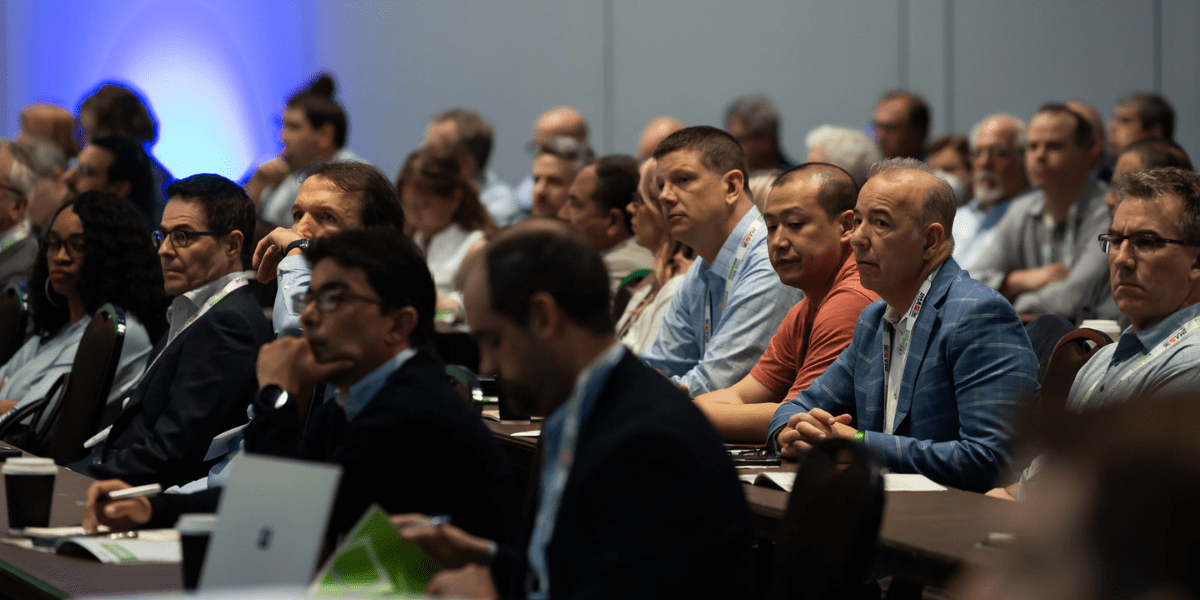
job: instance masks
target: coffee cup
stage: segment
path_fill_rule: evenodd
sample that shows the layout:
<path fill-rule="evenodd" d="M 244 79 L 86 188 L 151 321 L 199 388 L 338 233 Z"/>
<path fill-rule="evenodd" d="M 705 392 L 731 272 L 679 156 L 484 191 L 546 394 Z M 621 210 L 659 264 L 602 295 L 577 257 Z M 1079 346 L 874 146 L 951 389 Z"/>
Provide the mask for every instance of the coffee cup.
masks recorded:
<path fill-rule="evenodd" d="M 10 458 L 5 461 L 2 468 L 5 480 L 7 506 L 10 530 L 22 530 L 27 527 L 48 527 L 57 467 L 51 458 Z"/>
<path fill-rule="evenodd" d="M 183 586 L 185 590 L 195 590 L 198 586 L 211 536 L 216 527 L 217 519 L 216 514 L 204 513 L 181 514 L 176 526 L 180 535 L 182 551 Z"/>

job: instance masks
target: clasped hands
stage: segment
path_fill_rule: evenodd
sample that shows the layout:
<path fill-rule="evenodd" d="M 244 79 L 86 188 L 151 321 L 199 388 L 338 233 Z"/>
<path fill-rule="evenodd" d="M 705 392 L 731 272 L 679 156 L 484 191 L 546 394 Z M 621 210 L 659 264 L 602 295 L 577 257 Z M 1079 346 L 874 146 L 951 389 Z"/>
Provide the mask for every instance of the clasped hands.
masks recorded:
<path fill-rule="evenodd" d="M 810 450 L 814 444 L 826 439 L 833 438 L 853 439 L 858 430 L 849 425 L 854 419 L 849 413 L 835 416 L 820 408 L 813 408 L 808 412 L 804 412 L 793 415 L 786 426 L 781 429 L 776 438 L 782 456 L 788 458 L 796 458 Z"/>

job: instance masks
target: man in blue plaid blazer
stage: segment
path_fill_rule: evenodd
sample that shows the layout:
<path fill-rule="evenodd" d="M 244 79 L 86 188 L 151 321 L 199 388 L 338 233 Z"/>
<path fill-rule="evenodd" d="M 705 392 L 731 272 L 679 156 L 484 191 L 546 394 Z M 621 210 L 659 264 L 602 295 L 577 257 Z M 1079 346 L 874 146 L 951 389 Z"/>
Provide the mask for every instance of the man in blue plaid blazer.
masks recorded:
<path fill-rule="evenodd" d="M 856 227 L 852 241 L 863 286 L 881 295 L 882 300 L 867 307 L 859 317 L 851 346 L 806 390 L 779 407 L 769 428 L 770 437 L 785 457 L 797 457 L 817 441 L 829 437 L 849 437 L 869 446 L 893 473 L 920 473 L 939 483 L 967 490 L 986 491 L 1008 464 L 1015 413 L 1036 393 L 1038 363 L 1027 335 L 1011 305 L 995 291 L 970 278 L 951 257 L 955 200 L 952 189 L 915 160 L 893 159 L 876 165 L 859 195 L 855 211 Z"/>

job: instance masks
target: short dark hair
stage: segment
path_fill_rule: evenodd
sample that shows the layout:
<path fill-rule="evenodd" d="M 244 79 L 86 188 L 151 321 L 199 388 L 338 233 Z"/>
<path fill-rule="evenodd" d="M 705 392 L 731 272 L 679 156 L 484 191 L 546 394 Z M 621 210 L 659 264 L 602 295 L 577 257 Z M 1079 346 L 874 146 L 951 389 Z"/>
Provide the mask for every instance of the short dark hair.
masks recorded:
<path fill-rule="evenodd" d="M 143 323 L 152 341 L 166 331 L 165 311 L 170 300 L 165 294 L 161 266 L 143 222 L 128 200 L 108 191 L 92 190 L 81 194 L 61 207 L 50 221 L 51 226 L 57 216 L 69 207 L 79 218 L 84 228 L 84 255 L 76 288 L 88 313 L 93 313 L 103 304 L 110 303 L 136 316 Z M 46 258 L 47 246 L 42 242 L 30 278 L 29 288 L 35 333 L 44 336 L 54 335 L 69 322 L 69 312 L 65 298 L 47 298 L 48 267 Z"/>
<path fill-rule="evenodd" d="M 1144 138 L 1128 144 L 1118 155 L 1118 159 L 1121 155 L 1133 152 L 1139 157 L 1143 169 L 1174 167 L 1187 170 L 1194 170 L 1193 164 L 1184 149 L 1172 140 L 1165 138 Z"/>
<path fill-rule="evenodd" d="M 608 271 L 597 249 L 572 226 L 547 218 L 527 219 L 532 224 L 502 231 L 484 250 L 490 303 L 494 311 L 524 327 L 530 324 L 529 298 L 533 293 L 542 292 L 548 293 L 574 322 L 597 334 L 613 333 Z"/>
<path fill-rule="evenodd" d="M 1175 124 L 1175 112 L 1172 106 L 1163 96 L 1154 93 L 1140 92 L 1134 92 L 1123 97 L 1118 101 L 1118 105 L 1131 105 L 1137 114 L 1143 130 L 1156 125 L 1161 128 L 1163 136 L 1168 139 L 1173 139 Z"/>
<path fill-rule="evenodd" d="M 252 242 L 255 230 L 256 219 L 254 205 L 243 188 L 225 177 L 214 174 L 197 174 L 175 182 L 167 188 L 166 194 L 169 199 L 178 197 L 184 201 L 201 203 L 204 207 L 208 230 L 225 235 L 239 230 L 243 236 L 241 256 L 243 270 L 250 267 L 253 248 Z"/>
<path fill-rule="evenodd" d="M 699 153 L 702 164 L 711 172 L 721 177 L 733 170 L 739 170 L 743 175 L 743 188 L 748 190 L 749 174 L 748 162 L 740 143 L 729 133 L 711 126 L 693 126 L 676 131 L 663 140 L 656 149 L 653 156 L 657 162 L 667 155 L 679 150 L 694 150 Z"/>
<path fill-rule="evenodd" d="M 91 136 L 114 134 L 124 134 L 146 143 L 154 143 L 157 138 L 157 124 L 150 108 L 137 92 L 122 84 L 111 82 L 104 84 L 84 100 L 80 107 L 79 113 L 90 112 L 94 118 L 94 131 L 90 132 Z"/>
<path fill-rule="evenodd" d="M 107 177 L 110 183 L 124 181 L 128 181 L 130 185 L 129 199 L 135 209 L 142 213 L 147 222 L 152 221 L 159 213 L 159 209 L 154 191 L 154 183 L 150 160 L 144 150 L 142 143 L 132 137 L 122 134 L 111 134 L 92 139 L 91 144 L 106 150 L 115 158 L 107 170 Z"/>
<path fill-rule="evenodd" d="M 1051 102 L 1042 105 L 1035 114 L 1048 114 L 1066 116 L 1074 123 L 1073 141 L 1078 148 L 1090 149 L 1095 141 L 1095 133 L 1091 125 L 1086 118 L 1071 109 L 1064 103 Z"/>
<path fill-rule="evenodd" d="M 592 193 L 592 200 L 599 214 L 605 215 L 613 209 L 621 210 L 626 231 L 632 231 L 631 215 L 626 208 L 637 189 L 640 178 L 639 165 L 636 159 L 629 155 L 617 154 L 602 157 L 594 163 L 596 170 L 596 183 Z"/>
<path fill-rule="evenodd" d="M 852 176 L 845 170 L 835 165 L 819 162 L 807 162 L 787 170 L 777 177 L 771 187 L 773 190 L 800 178 L 804 174 L 810 171 L 818 171 L 823 180 L 820 186 L 818 194 L 818 201 L 830 218 L 835 217 L 849 210 L 853 211 L 856 205 L 858 189 Z"/>
<path fill-rule="evenodd" d="M 410 306 L 417 311 L 417 322 L 408 342 L 415 348 L 431 352 L 433 347 L 436 288 L 424 257 L 420 250 L 397 229 L 390 227 L 369 227 L 360 229 L 346 229 L 314 240 L 305 254 L 310 264 L 314 266 L 323 260 L 329 259 L 344 267 L 362 268 L 366 273 L 368 282 L 382 301 L 381 311 Z"/>
<path fill-rule="evenodd" d="M 736 98 L 727 108 L 725 114 L 725 120 L 727 127 L 734 118 L 741 121 L 745 128 L 748 135 L 754 137 L 769 134 L 778 138 L 780 119 L 778 108 L 766 96 L 759 94 L 754 94 Z"/>
<path fill-rule="evenodd" d="M 333 143 L 337 148 L 341 148 L 345 145 L 348 134 L 348 120 L 345 112 L 341 105 L 334 100 L 336 85 L 331 75 L 321 72 L 311 84 L 289 98 L 286 104 L 287 108 L 301 109 L 309 123 L 315 130 L 328 123 L 332 124 L 334 130 Z"/>
<path fill-rule="evenodd" d="M 493 130 L 491 124 L 477 112 L 462 108 L 454 108 L 443 111 L 434 117 L 433 122 L 438 123 L 451 120 L 455 125 L 456 138 L 453 145 L 456 152 L 475 158 L 477 172 L 482 172 L 487 165 L 493 146 Z"/>
<path fill-rule="evenodd" d="M 310 169 L 308 177 L 320 176 L 344 192 L 358 196 L 360 204 L 360 219 L 362 227 L 381 226 L 390 226 L 402 231 L 405 224 L 405 216 L 396 191 L 386 176 L 377 168 L 369 164 L 355 161 L 329 161 L 317 164 Z"/>
<path fill-rule="evenodd" d="M 1158 198 L 1169 194 L 1177 196 L 1183 201 L 1183 208 L 1179 223 L 1184 239 L 1190 244 L 1200 245 L 1200 175 L 1193 171 L 1170 167 L 1130 172 L 1114 180 L 1113 192 L 1116 196 L 1118 205 L 1125 199 L 1130 197 L 1146 199 Z"/>
<path fill-rule="evenodd" d="M 900 99 L 905 99 L 909 103 L 908 128 L 927 132 L 930 124 L 930 108 L 922 96 L 909 90 L 896 89 L 885 92 L 878 101 L 877 105 L 889 100 Z"/>

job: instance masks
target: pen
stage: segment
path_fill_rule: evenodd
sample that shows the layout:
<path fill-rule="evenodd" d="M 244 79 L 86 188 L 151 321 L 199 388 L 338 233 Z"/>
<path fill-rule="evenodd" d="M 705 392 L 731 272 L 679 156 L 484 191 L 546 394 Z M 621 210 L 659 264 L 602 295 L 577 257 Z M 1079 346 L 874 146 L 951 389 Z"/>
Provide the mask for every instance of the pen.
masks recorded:
<path fill-rule="evenodd" d="M 435 528 L 441 525 L 451 523 L 451 516 L 448 514 L 441 514 L 430 517 L 426 519 L 408 524 L 400 528 L 400 531 L 414 527 L 421 527 L 426 526 Z"/>
<path fill-rule="evenodd" d="M 147 497 L 155 495 L 163 491 L 160 484 L 155 483 L 102 493 L 96 498 L 96 502 L 103 502 L 140 497 Z M 77 501 L 77 506 L 86 506 L 86 501 Z"/>

